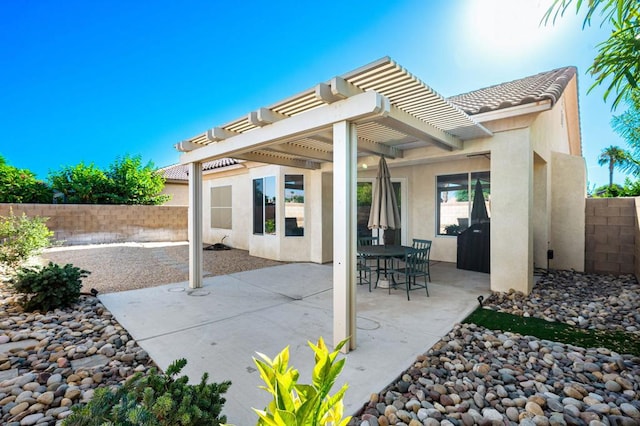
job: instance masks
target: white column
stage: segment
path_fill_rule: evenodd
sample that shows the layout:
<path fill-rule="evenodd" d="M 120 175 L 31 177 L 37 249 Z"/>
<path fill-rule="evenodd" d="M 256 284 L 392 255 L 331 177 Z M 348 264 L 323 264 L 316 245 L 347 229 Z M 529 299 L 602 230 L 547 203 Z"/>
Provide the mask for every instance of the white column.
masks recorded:
<path fill-rule="evenodd" d="M 356 159 L 357 149 L 357 133 L 355 125 L 345 121 L 333 124 L 333 278 L 333 337 L 334 345 L 350 336 L 350 342 L 342 348 L 345 353 L 356 347 L 356 303 L 355 296 L 356 222 L 356 183 L 357 163 Z"/>
<path fill-rule="evenodd" d="M 198 288 L 202 287 L 203 275 L 203 265 L 202 216 L 203 212 L 202 193 L 202 163 L 198 162 L 189 163 L 189 198 L 188 221 L 189 253 L 189 288 Z"/>

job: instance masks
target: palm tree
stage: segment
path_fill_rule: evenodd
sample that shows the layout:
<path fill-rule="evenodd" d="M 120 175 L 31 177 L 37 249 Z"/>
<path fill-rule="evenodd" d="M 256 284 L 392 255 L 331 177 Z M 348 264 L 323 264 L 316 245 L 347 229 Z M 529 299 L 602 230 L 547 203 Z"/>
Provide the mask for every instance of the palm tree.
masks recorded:
<path fill-rule="evenodd" d="M 630 160 L 630 154 L 626 151 L 617 146 L 612 145 L 608 147 L 603 149 L 598 158 L 598 164 L 602 166 L 603 165 L 608 164 L 609 170 L 609 187 L 611 188 L 613 184 L 613 174 L 614 168 L 624 169 L 629 166 Z"/>

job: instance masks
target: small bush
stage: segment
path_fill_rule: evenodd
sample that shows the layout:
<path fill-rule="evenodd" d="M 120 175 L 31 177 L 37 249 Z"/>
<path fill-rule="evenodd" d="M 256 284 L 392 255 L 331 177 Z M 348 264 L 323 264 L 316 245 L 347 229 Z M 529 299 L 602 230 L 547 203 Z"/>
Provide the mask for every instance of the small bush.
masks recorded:
<path fill-rule="evenodd" d="M 107 388 L 101 388 L 96 391 L 92 400 L 85 407 L 75 406 L 71 415 L 62 424 L 66 426 L 89 426 L 112 425 L 132 426 L 137 425 L 185 426 L 190 425 L 220 425 L 226 423 L 226 417 L 220 415 L 225 399 L 220 396 L 228 390 L 231 383 L 227 381 L 219 384 L 215 383 L 207 384 L 208 376 L 205 372 L 199 385 L 188 385 L 188 376 L 175 379 L 187 362 L 184 358 L 172 363 L 164 374 L 158 374 L 156 369 L 151 369 L 147 376 L 137 373 L 122 386 L 114 390 Z"/>
<path fill-rule="evenodd" d="M 347 340 L 340 342 L 333 352 L 329 352 L 321 336 L 316 345 L 308 342 L 315 354 L 315 366 L 313 370 L 311 385 L 298 383 L 299 374 L 298 370 L 289 367 L 289 350 L 287 346 L 272 360 L 265 355 L 258 353 L 260 359 L 253 358 L 255 363 L 265 384 L 261 388 L 270 393 L 273 399 L 264 410 L 253 409 L 259 415 L 258 426 L 281 426 L 298 425 L 321 426 L 346 426 L 352 420 L 350 416 L 343 418 L 343 398 L 348 387 L 345 383 L 340 390 L 334 395 L 330 397 L 329 393 L 344 366 L 345 359 L 336 360 L 341 348 L 346 344 Z"/>
<path fill-rule="evenodd" d="M 24 309 L 30 311 L 38 310 L 42 312 L 46 312 L 57 308 L 70 306 L 78 300 L 83 278 L 88 276 L 89 272 L 69 264 L 62 267 L 51 262 L 44 267 L 21 268 L 13 282 L 13 287 L 16 292 L 22 294 L 18 301 Z"/>
<path fill-rule="evenodd" d="M 53 232 L 48 229 L 45 223 L 49 218 L 37 217 L 30 218 L 23 213 L 22 216 L 16 216 L 11 209 L 9 217 L 0 216 L 0 265 L 13 271 L 32 256 L 38 254 L 42 249 L 51 245 Z"/>

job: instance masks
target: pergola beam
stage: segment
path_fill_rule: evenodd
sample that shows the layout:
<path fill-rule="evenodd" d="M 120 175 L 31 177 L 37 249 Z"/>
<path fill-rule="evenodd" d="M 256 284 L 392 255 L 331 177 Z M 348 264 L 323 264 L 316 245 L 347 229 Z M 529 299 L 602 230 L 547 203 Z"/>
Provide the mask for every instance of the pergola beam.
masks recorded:
<path fill-rule="evenodd" d="M 456 137 L 394 106 L 391 106 L 390 112 L 387 116 L 380 119 L 378 121 L 391 128 L 403 133 L 417 138 L 423 141 L 432 143 L 446 150 L 459 150 L 463 148 L 463 141 Z"/>
<path fill-rule="evenodd" d="M 357 120 L 367 118 L 384 117 L 390 112 L 391 105 L 388 99 L 373 91 L 358 94 L 358 95 L 293 116 L 264 127 L 229 138 L 223 143 L 210 144 L 193 151 L 185 153 L 181 156 L 181 164 L 199 161 L 207 161 L 212 159 L 226 157 L 237 158 L 245 153 L 257 150 L 292 139 L 312 135 L 323 129 L 330 127 L 333 123 L 345 120 Z"/>
<path fill-rule="evenodd" d="M 234 158 L 250 161 L 287 166 L 312 170 L 319 169 L 320 167 L 319 163 L 311 161 L 278 157 L 277 155 L 271 155 L 260 152 L 247 152 L 239 155 L 235 155 Z"/>
<path fill-rule="evenodd" d="M 182 141 L 173 146 L 175 149 L 180 152 L 187 152 L 192 151 L 201 147 L 202 145 L 189 141 Z"/>
<path fill-rule="evenodd" d="M 238 134 L 237 132 L 233 132 L 225 129 L 221 127 L 215 127 L 206 131 L 206 137 L 209 142 L 215 142 L 227 139 L 234 136 Z"/>
<path fill-rule="evenodd" d="M 297 156 L 312 160 L 323 161 L 329 162 L 333 160 L 333 156 L 331 152 L 328 152 L 315 149 L 308 148 L 300 145 L 289 143 L 285 143 L 287 144 L 275 145 L 269 147 L 270 150 Z"/>
<path fill-rule="evenodd" d="M 267 125 L 272 124 L 283 119 L 288 117 L 286 115 L 278 113 L 267 108 L 259 108 L 258 110 L 250 112 L 248 116 L 249 122 L 256 126 L 261 127 Z"/>
<path fill-rule="evenodd" d="M 315 88 L 315 97 L 320 100 L 328 104 L 336 102 L 364 92 L 363 90 L 357 87 L 340 77 L 334 77 L 329 84 L 325 83 L 319 83 Z"/>
<path fill-rule="evenodd" d="M 363 151 L 372 154 L 383 155 L 387 158 L 402 158 L 402 151 L 394 147 L 361 138 L 358 138 L 357 146 L 359 151 Z"/>

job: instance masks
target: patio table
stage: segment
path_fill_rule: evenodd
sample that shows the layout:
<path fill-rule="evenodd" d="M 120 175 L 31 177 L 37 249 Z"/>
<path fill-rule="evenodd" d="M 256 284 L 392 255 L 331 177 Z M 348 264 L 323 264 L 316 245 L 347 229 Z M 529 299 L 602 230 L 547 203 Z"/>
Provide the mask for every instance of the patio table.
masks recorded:
<path fill-rule="evenodd" d="M 388 282 L 387 263 L 390 259 L 392 262 L 394 258 L 399 258 L 416 251 L 413 247 L 398 245 L 372 245 L 370 246 L 358 246 L 357 251 L 358 255 L 364 256 L 365 258 L 376 259 L 377 263 L 376 278 L 376 288 L 380 279 L 380 259 L 384 260 L 384 267 L 383 269 L 385 278 Z M 394 286 L 396 285 L 393 275 L 390 276 Z"/>

